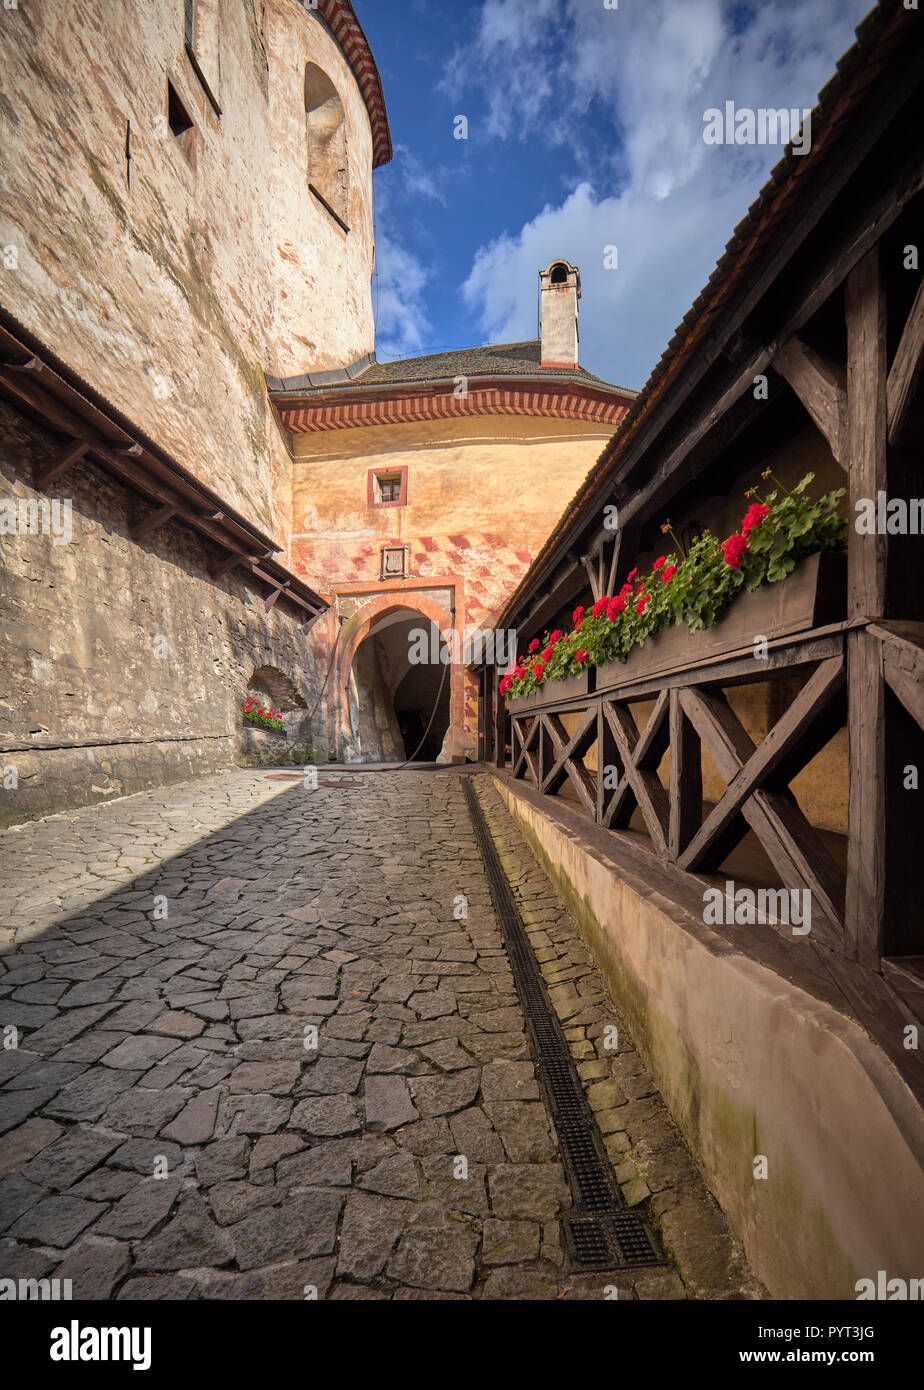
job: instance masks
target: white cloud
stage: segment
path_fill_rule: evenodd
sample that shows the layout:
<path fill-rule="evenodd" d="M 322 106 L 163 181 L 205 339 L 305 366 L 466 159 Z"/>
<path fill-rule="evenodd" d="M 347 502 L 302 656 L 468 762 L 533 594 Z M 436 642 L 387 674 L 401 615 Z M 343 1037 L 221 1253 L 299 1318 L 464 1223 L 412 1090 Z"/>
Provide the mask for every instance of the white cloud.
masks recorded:
<path fill-rule="evenodd" d="M 394 147 L 394 168 L 402 181 L 404 193 L 412 199 L 416 197 L 431 200 L 446 206 L 445 185 L 452 175 L 452 171 L 443 165 L 428 168 L 419 157 L 407 145 L 399 144 Z"/>
<path fill-rule="evenodd" d="M 559 206 L 547 206 L 512 236 L 504 235 L 478 251 L 462 293 L 492 342 L 535 335 L 537 270 L 559 254 L 578 264 L 582 272 L 581 361 L 589 369 L 627 386 L 641 386 L 781 151 L 779 147 L 707 146 L 702 139 L 704 110 L 732 99 L 738 107 L 812 107 L 870 0 L 814 0 L 810 7 L 770 0 L 749 9 L 745 20 L 724 0 L 654 0 L 605 11 L 600 0 L 486 0 L 472 43 L 451 58 L 445 82 L 453 89 L 481 88 L 489 103 L 491 133 L 502 139 L 539 131 L 551 143 L 574 149 L 575 187 Z M 618 247 L 619 270 L 604 269 L 604 247 Z"/>
<path fill-rule="evenodd" d="M 417 258 L 379 229 L 376 238 L 376 279 L 374 289 L 377 354 L 382 361 L 420 353 L 427 342 L 432 340 L 433 328 L 426 314 L 425 293 L 431 273 Z"/>

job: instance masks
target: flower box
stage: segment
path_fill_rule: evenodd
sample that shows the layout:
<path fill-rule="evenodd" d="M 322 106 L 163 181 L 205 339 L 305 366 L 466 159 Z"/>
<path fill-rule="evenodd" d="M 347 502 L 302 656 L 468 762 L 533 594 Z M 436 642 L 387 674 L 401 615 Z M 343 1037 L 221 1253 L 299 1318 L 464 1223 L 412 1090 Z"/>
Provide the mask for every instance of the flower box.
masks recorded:
<path fill-rule="evenodd" d="M 593 692 L 593 670 L 589 669 L 581 674 L 561 680 L 553 680 L 525 696 L 510 699 L 507 704 L 512 715 L 577 698 L 586 697 Z"/>
<path fill-rule="evenodd" d="M 763 584 L 756 590 L 739 594 L 721 619 L 712 626 L 692 634 L 684 622 L 661 630 L 631 652 L 626 662 L 615 660 L 567 679 L 550 681 L 533 693 L 507 701 L 512 715 L 561 704 L 659 675 L 679 667 L 696 666 L 714 657 L 751 649 L 758 635 L 770 641 L 845 620 L 846 608 L 846 555 L 828 551 L 808 556 L 784 581 Z"/>
<path fill-rule="evenodd" d="M 661 630 L 631 652 L 625 663 L 616 659 L 596 669 L 596 691 L 610 689 L 684 666 L 695 666 L 714 657 L 752 648 L 758 635 L 770 641 L 844 620 L 846 613 L 846 557 L 842 552 L 819 552 L 803 560 L 784 581 L 762 584 L 758 589 L 738 595 L 721 619 L 710 627 L 692 634 L 684 622 Z"/>

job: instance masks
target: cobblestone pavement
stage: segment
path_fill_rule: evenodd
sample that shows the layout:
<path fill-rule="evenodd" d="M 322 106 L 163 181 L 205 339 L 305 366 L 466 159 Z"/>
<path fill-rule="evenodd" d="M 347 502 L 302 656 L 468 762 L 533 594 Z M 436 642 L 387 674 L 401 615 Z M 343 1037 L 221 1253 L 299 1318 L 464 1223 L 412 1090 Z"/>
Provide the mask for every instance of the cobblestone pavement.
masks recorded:
<path fill-rule="evenodd" d="M 336 1299 L 603 1298 L 606 1282 L 624 1299 L 761 1297 L 630 1040 L 577 931 L 483 774 L 476 783 L 628 1203 L 647 1203 L 672 1259 L 667 1266 L 607 1277 L 567 1272 L 557 1222 L 570 1201 L 457 772 L 327 776 L 315 791 L 256 771 L 236 771 L 12 829 L 0 835 L 5 911 L 0 941 L 0 1278 L 70 1278 L 75 1299 L 328 1298 Z M 620 1052 L 603 1048 L 604 1025 L 620 1025 Z"/>

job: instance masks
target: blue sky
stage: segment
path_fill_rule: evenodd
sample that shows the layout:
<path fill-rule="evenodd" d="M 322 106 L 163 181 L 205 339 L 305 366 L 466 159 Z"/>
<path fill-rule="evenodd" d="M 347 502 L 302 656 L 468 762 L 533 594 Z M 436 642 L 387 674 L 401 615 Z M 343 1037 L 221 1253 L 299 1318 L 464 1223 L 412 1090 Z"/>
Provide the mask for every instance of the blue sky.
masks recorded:
<path fill-rule="evenodd" d="M 732 232 L 782 152 L 778 146 L 705 145 L 702 113 L 711 106 L 811 108 L 872 0 L 619 0 L 615 10 L 603 0 L 354 0 L 382 76 L 396 158 L 374 175 L 377 265 L 374 289 L 379 360 L 455 347 L 536 337 L 537 269 L 558 255 L 578 264 L 582 275 L 581 364 L 607 379 L 639 389 L 710 273 Z M 468 120 L 468 140 L 454 139 L 455 117 Z"/>

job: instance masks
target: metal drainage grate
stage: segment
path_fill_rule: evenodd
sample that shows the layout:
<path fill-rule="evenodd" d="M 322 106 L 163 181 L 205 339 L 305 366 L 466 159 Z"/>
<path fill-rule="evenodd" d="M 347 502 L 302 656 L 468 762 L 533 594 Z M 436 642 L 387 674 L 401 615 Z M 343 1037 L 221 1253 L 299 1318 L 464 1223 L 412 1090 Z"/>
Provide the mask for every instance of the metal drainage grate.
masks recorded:
<path fill-rule="evenodd" d="M 572 1266 L 587 1269 L 605 1269 L 619 1267 L 644 1266 L 663 1263 L 654 1235 L 646 1219 L 637 1213 L 624 1213 L 607 1216 L 574 1216 L 566 1218 L 563 1223 L 566 1248 Z"/>
<path fill-rule="evenodd" d="M 577 1214 L 565 1221 L 565 1238 L 574 1269 L 597 1269 L 663 1263 L 650 1228 L 642 1216 L 624 1211 L 625 1204 L 614 1178 L 608 1156 L 558 1018 L 549 1001 L 542 975 L 521 915 L 470 778 L 463 779 L 463 790 L 485 867 L 493 901 L 538 1064 L 538 1074 L 557 1135 L 559 1148 Z"/>

